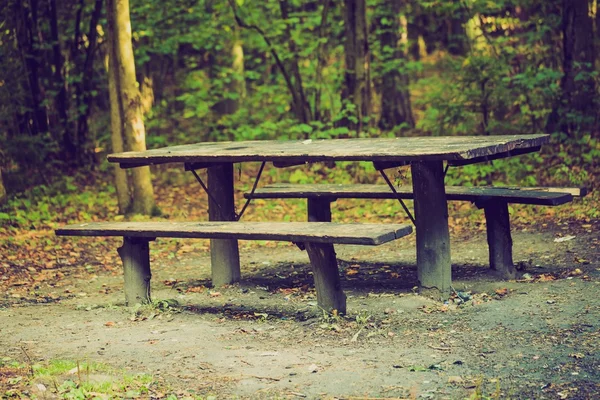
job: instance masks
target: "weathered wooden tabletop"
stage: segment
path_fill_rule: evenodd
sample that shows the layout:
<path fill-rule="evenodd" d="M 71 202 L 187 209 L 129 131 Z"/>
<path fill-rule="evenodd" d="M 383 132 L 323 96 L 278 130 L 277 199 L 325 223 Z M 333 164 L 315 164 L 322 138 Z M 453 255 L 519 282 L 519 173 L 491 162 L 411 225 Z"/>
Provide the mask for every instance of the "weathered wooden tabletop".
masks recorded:
<path fill-rule="evenodd" d="M 380 138 L 282 141 L 269 140 L 261 141 L 211 142 L 173 146 L 140 152 L 127 152 L 108 155 L 109 162 L 118 162 L 123 167 L 130 167 L 168 163 L 206 163 L 260 161 L 266 161 L 288 163 L 301 162 L 346 161 L 399 162 L 442 160 L 466 163 L 480 161 L 488 157 L 505 157 L 539 150 L 539 147 L 549 141 L 549 135 L 533 134 L 525 135 L 434 137 L 414 137 Z"/>

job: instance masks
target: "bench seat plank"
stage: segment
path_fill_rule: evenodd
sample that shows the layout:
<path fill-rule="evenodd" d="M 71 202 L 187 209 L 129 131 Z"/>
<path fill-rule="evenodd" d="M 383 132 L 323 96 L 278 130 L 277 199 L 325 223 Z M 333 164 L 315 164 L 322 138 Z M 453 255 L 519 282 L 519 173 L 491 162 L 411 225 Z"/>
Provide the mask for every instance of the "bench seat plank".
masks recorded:
<path fill-rule="evenodd" d="M 395 199 L 396 196 L 387 185 L 373 184 L 352 184 L 348 185 L 326 184 L 274 184 L 257 189 L 253 194 L 249 193 L 244 194 L 246 198 L 262 199 L 285 198 L 329 198 L 334 199 L 347 198 L 380 199 Z M 573 198 L 573 191 L 559 192 L 559 188 L 530 188 L 496 187 L 487 186 L 479 187 L 446 186 L 446 196 L 448 200 L 479 202 L 494 198 L 510 203 L 556 206 L 570 202 Z M 401 186 L 396 188 L 400 199 L 414 199 L 412 186 Z M 553 189 L 557 191 L 548 191 Z"/>
<path fill-rule="evenodd" d="M 98 222 L 70 225 L 56 230 L 56 235 L 77 236 L 117 236 L 141 238 L 152 238 L 161 237 L 184 238 L 221 239 L 262 240 L 340 244 L 371 245 L 379 245 L 406 236 L 412 232 L 412 226 L 405 224 L 384 224 L 340 223 L 278 222 L 241 222 L 216 221 L 212 222 Z"/>

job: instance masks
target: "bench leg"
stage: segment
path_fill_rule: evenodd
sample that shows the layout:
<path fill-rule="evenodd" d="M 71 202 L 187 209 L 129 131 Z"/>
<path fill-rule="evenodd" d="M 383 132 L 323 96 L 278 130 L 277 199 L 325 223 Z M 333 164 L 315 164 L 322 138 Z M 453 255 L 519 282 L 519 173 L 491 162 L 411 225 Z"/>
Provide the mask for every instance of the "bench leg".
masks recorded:
<path fill-rule="evenodd" d="M 489 260 L 491 269 L 495 270 L 499 277 L 506 279 L 514 279 L 516 275 L 516 271 L 512 257 L 512 239 L 510 229 L 510 225 L 508 208 L 508 204 L 503 201 L 488 201 L 484 206 L 484 210 L 486 221 L 487 235 L 487 239 L 489 247 Z"/>
<path fill-rule="evenodd" d="M 331 222 L 331 210 L 330 205 L 333 199 L 327 198 L 308 198 L 307 202 L 308 214 L 308 222 Z"/>
<path fill-rule="evenodd" d="M 326 243 L 306 243 L 306 249 L 311 263 L 317 295 L 317 302 L 320 307 L 329 312 L 336 310 L 340 314 L 346 314 L 346 297 L 342 290 L 336 256 L 333 245 Z"/>
<path fill-rule="evenodd" d="M 228 163 L 207 168 L 208 175 L 209 203 L 209 221 L 235 221 L 235 213 L 233 171 L 233 164 Z M 238 243 L 236 239 L 210 239 L 211 259 L 212 283 L 215 287 L 238 282 L 241 276 Z"/>
<path fill-rule="evenodd" d="M 150 291 L 150 284 L 151 276 L 149 252 L 149 239 L 144 239 L 125 237 L 122 247 L 118 248 L 118 252 L 122 260 L 124 269 L 124 285 L 126 305 L 131 306 L 138 304 L 147 304 L 151 302 Z"/>
<path fill-rule="evenodd" d="M 416 224 L 417 259 L 418 278 L 421 293 L 437 298 L 447 299 L 450 295 L 451 285 L 451 266 L 447 200 L 445 192 L 443 165 L 442 161 L 412 162 L 411 164 L 414 198 L 414 204 Z"/>

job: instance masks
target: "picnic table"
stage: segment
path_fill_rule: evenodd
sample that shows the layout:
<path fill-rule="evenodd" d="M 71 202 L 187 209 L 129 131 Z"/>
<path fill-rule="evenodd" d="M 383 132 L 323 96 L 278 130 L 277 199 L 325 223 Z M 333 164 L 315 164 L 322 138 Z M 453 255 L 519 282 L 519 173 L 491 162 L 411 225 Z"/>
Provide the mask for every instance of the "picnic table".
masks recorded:
<path fill-rule="evenodd" d="M 451 267 L 447 201 L 444 182 L 445 170 L 444 164 L 461 166 L 539 151 L 542 145 L 549 141 L 549 135 L 530 134 L 525 135 L 371 138 L 281 141 L 273 140 L 227 142 L 210 142 L 173 146 L 139 152 L 127 152 L 108 155 L 109 162 L 119 163 L 122 169 L 169 163 L 183 163 L 187 170 L 207 169 L 208 179 L 207 190 L 209 194 L 209 221 L 235 221 L 233 164 L 243 162 L 272 162 L 277 168 L 316 162 L 347 161 L 363 161 L 372 162 L 378 171 L 410 164 L 414 195 L 414 217 L 417 239 L 417 262 L 418 278 L 422 291 L 440 297 L 448 296 L 451 289 Z M 232 284 L 240 279 L 240 266 L 237 240 L 227 239 L 211 239 L 211 264 L 213 285 Z"/>

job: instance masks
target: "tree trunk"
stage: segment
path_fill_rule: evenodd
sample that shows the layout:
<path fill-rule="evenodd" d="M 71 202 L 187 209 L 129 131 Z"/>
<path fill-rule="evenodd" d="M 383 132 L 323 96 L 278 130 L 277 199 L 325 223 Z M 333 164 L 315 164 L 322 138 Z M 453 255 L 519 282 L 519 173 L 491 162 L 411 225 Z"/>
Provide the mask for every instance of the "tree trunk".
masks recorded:
<path fill-rule="evenodd" d="M 2 204 L 6 201 L 7 197 L 7 193 L 6 189 L 4 185 L 2 174 L 2 170 L 0 168 L 0 204 Z"/>
<path fill-rule="evenodd" d="M 282 17 L 286 24 L 286 27 L 284 31 L 284 39 L 288 44 L 289 51 L 292 56 L 287 64 L 287 69 L 293 79 L 292 85 L 295 93 L 294 97 L 294 104 L 293 104 L 296 116 L 300 122 L 306 124 L 310 122 L 312 118 L 310 114 L 310 107 L 307 101 L 303 86 L 302 79 L 300 72 L 297 46 L 292 36 L 288 21 L 289 19 L 289 6 L 287 0 L 280 0 L 279 3 Z"/>
<path fill-rule="evenodd" d="M 409 54 L 413 60 L 418 61 L 421 59 L 421 53 L 419 39 L 421 36 L 422 31 L 421 26 L 421 22 L 422 18 L 421 14 L 422 12 L 419 5 L 416 1 L 412 0 L 410 2 L 412 12 L 407 16 L 408 24 L 407 28 L 408 50 Z"/>
<path fill-rule="evenodd" d="M 447 20 L 447 28 L 448 30 L 446 46 L 450 54 L 455 55 L 465 55 L 468 50 L 467 38 L 466 31 L 464 26 L 465 20 L 462 15 L 464 13 L 460 7 L 457 13 L 453 13 Z"/>
<path fill-rule="evenodd" d="M 316 121 L 321 121 L 323 116 L 321 108 L 322 70 L 327 63 L 328 47 L 328 40 L 327 36 L 328 30 L 328 16 L 331 2 L 328 0 L 322 0 L 321 20 L 319 30 L 319 44 L 317 50 L 317 63 L 315 71 L 315 80 L 314 103 L 313 115 Z"/>
<path fill-rule="evenodd" d="M 116 60 L 112 42 L 110 34 L 106 43 L 107 47 L 107 53 L 105 59 L 105 66 L 107 71 L 110 108 L 111 135 L 112 151 L 116 153 L 124 151 L 123 136 L 124 138 L 124 121 L 123 110 L 117 87 L 117 80 L 118 82 Z M 131 206 L 131 198 L 126 170 L 121 169 L 119 165 L 114 164 L 114 175 L 119 211 L 120 215 L 128 212 Z M 114 19 L 107 18 L 108 32 L 114 31 Z"/>
<path fill-rule="evenodd" d="M 231 94 L 235 94 L 235 96 L 225 98 L 214 105 L 213 110 L 220 115 L 225 115 L 234 114 L 239 108 L 241 100 L 246 97 L 246 90 L 244 60 L 244 51 L 242 42 L 239 38 L 239 27 L 236 27 L 231 43 L 230 54 L 231 69 L 228 72 L 230 80 L 226 85 L 225 90 Z M 214 69 L 216 74 L 220 66 L 219 57 L 212 57 L 210 69 L 211 76 Z"/>
<path fill-rule="evenodd" d="M 142 112 L 144 116 L 148 114 L 151 110 L 154 103 L 155 98 L 154 87 L 154 80 L 151 73 L 151 63 L 147 63 L 142 68 L 143 72 L 140 78 L 140 90 L 141 98 Z"/>
<path fill-rule="evenodd" d="M 594 69 L 594 42 L 593 23 L 588 10 L 588 0 L 563 0 L 562 30 L 563 38 L 563 77 L 561 81 L 562 94 L 559 103 L 554 108 L 549 118 L 546 128 L 548 132 L 560 131 L 570 134 L 591 129 L 596 121 L 596 106 L 592 100 L 596 98 L 594 78 L 591 74 Z"/>
<path fill-rule="evenodd" d="M 365 117 L 369 117 L 371 112 L 370 91 L 370 57 L 368 44 L 366 10 L 365 0 L 345 0 L 344 14 L 345 34 L 345 57 L 346 65 L 344 86 L 342 92 L 342 101 L 353 105 L 353 109 L 342 123 L 352 130 L 361 131 Z"/>
<path fill-rule="evenodd" d="M 82 79 L 81 83 L 77 85 L 78 99 L 78 107 L 77 111 L 78 115 L 77 125 L 78 161 L 79 165 L 85 165 L 89 162 L 93 162 L 94 156 L 94 152 L 90 145 L 91 140 L 88 136 L 89 131 L 88 120 L 91 110 L 92 97 L 91 92 L 93 88 L 93 79 L 94 69 L 93 67 L 96 50 L 97 36 L 97 28 L 102 12 L 103 0 L 96 0 L 93 12 L 90 21 L 88 33 L 87 37 L 88 45 L 86 50 L 85 59 L 82 70 Z"/>
<path fill-rule="evenodd" d="M 401 72 L 405 58 L 404 52 L 399 47 L 401 27 L 400 22 L 400 13 L 402 4 L 399 0 L 390 2 L 381 2 L 376 9 L 376 19 L 378 36 L 380 44 L 381 58 L 380 63 L 383 67 L 383 72 L 377 79 L 379 90 L 381 94 L 381 117 L 379 121 L 379 127 L 384 130 L 389 130 L 401 124 L 405 124 L 414 129 L 415 124 L 412 112 L 408 87 L 409 79 L 406 73 Z"/>
<path fill-rule="evenodd" d="M 29 86 L 29 91 L 31 98 L 30 106 L 32 111 L 30 120 L 27 123 L 30 133 L 35 134 L 46 132 L 48 131 L 47 113 L 43 101 L 43 95 L 39 76 L 40 72 L 40 62 L 38 26 L 38 0 L 30 0 L 28 7 L 23 6 L 27 4 L 20 1 L 16 1 L 16 13 L 18 22 L 17 27 L 17 37 L 18 45 L 23 57 Z"/>
<path fill-rule="evenodd" d="M 50 17 L 51 39 L 53 52 L 54 74 L 54 87 L 57 93 L 55 100 L 55 107 L 60 123 L 60 136 L 62 137 L 63 149 L 63 158 L 68 161 L 73 160 L 76 155 L 76 149 L 72 135 L 69 128 L 68 113 L 68 104 L 67 91 L 63 74 L 63 66 L 64 64 L 61 49 L 60 39 L 58 29 L 57 5 L 55 0 L 49 0 Z"/>
<path fill-rule="evenodd" d="M 131 35 L 131 29 L 129 9 L 129 0 L 107 0 L 107 19 L 112 20 L 112 29 L 108 33 L 111 38 L 114 60 L 111 64 L 116 67 L 115 82 L 122 109 L 125 147 L 127 151 L 146 151 L 145 134 L 145 129 L 142 112 L 141 96 L 137 85 Z M 150 167 L 133 168 L 132 175 L 133 197 L 131 212 L 150 215 L 154 210 L 155 206 L 153 189 L 151 181 Z"/>

